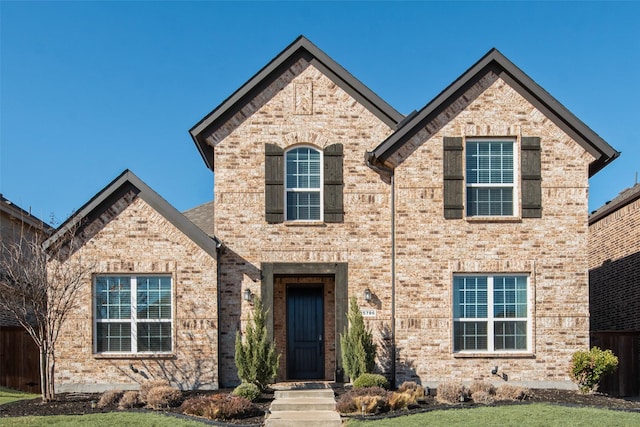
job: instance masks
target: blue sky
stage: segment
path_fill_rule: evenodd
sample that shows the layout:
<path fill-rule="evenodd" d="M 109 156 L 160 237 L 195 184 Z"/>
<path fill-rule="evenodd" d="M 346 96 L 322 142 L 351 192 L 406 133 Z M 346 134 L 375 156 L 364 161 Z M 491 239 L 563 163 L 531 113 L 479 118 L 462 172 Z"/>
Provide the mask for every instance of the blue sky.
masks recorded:
<path fill-rule="evenodd" d="M 590 210 L 597 208 L 634 183 L 640 168 L 640 138 L 636 127 L 640 121 L 640 2 L 165 2 L 34 2 L 0 1 L 0 191 L 4 196 L 48 222 L 53 214 L 61 222 L 128 167 L 180 211 L 212 200 L 213 176 L 200 157 L 187 131 L 302 33 L 404 115 L 421 108 L 494 46 L 623 155 L 590 180 Z"/>

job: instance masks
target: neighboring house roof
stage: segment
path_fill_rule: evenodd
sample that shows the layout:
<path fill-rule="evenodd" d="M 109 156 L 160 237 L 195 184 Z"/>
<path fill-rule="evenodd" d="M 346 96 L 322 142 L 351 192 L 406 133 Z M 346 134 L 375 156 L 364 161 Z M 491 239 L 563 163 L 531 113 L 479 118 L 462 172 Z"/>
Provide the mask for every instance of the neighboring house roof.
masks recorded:
<path fill-rule="evenodd" d="M 206 164 L 210 169 L 214 171 L 213 146 L 225 136 L 229 134 L 231 130 L 226 129 L 219 135 L 213 135 L 229 122 L 233 120 L 233 129 L 248 117 L 242 111 L 250 102 L 254 108 L 255 98 L 272 85 L 286 84 L 281 77 L 287 73 L 289 79 L 301 70 L 298 62 L 302 60 L 318 69 L 363 105 L 391 128 L 395 128 L 404 116 L 393 108 L 307 39 L 303 36 L 299 36 L 295 41 L 286 48 L 228 98 L 200 121 L 189 131 Z M 275 90 L 265 91 L 263 102 L 275 95 Z"/>
<path fill-rule="evenodd" d="M 213 237 L 214 235 L 214 204 L 213 200 L 208 202 L 200 205 L 183 212 L 183 215 L 209 235 Z"/>
<path fill-rule="evenodd" d="M 127 192 L 132 191 L 135 195 L 143 200 L 210 255 L 216 257 L 216 250 L 218 243 L 216 239 L 208 235 L 201 229 L 189 220 L 141 180 L 132 172 L 127 169 L 110 183 L 63 223 L 45 243 L 47 246 L 61 238 L 66 237 L 67 232 L 78 224 L 86 221 L 90 223 L 111 207 L 114 202 Z"/>
<path fill-rule="evenodd" d="M 24 223 L 36 229 L 41 230 L 47 234 L 52 233 L 53 228 L 41 220 L 25 210 L 21 208 L 0 194 L 0 212 L 3 212 L 19 221 Z"/>
<path fill-rule="evenodd" d="M 493 72 L 513 88 L 585 149 L 595 157 L 589 168 L 589 176 L 593 175 L 613 160 L 620 154 L 521 70 L 494 48 L 489 52 L 418 112 L 407 118 L 398 129 L 369 154 L 376 163 L 389 167 L 397 167 L 407 155 L 398 154 L 402 146 L 459 99 L 468 90 L 488 73 Z M 444 125 L 436 123 L 433 128 Z"/>
<path fill-rule="evenodd" d="M 640 184 L 636 183 L 633 187 L 628 188 L 622 191 L 613 199 L 591 213 L 589 217 L 589 225 L 591 225 L 603 218 L 631 203 L 640 198 Z"/>

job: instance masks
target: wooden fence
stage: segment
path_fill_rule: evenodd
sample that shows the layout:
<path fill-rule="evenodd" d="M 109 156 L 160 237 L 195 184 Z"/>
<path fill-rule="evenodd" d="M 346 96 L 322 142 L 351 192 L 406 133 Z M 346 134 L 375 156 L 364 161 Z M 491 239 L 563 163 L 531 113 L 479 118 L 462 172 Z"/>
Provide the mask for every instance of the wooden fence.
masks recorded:
<path fill-rule="evenodd" d="M 640 332 L 612 331 L 614 332 L 591 332 L 591 346 L 597 346 L 603 349 L 609 349 L 618 357 L 619 363 L 617 371 L 604 377 L 600 384 L 598 391 L 606 393 L 615 396 L 637 396 L 640 392 L 639 384 L 640 382 Z"/>
<path fill-rule="evenodd" d="M 38 349 L 32 339 L 24 329 L 20 327 L 3 327 L 0 327 L 0 385 L 10 388 L 40 394 L 39 354 Z"/>

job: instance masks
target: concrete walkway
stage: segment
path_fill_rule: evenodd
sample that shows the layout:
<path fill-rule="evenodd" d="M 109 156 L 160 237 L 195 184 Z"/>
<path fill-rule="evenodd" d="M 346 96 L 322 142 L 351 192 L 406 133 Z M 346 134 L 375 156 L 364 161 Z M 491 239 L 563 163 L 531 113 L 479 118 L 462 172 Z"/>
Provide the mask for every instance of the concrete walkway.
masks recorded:
<path fill-rule="evenodd" d="M 270 414 L 266 417 L 265 426 L 270 427 L 296 427 L 302 425 L 306 427 L 337 427 L 342 425 L 340 416 L 337 412 L 334 392 L 327 383 L 301 383 L 288 385 L 278 385 L 270 409 Z"/>

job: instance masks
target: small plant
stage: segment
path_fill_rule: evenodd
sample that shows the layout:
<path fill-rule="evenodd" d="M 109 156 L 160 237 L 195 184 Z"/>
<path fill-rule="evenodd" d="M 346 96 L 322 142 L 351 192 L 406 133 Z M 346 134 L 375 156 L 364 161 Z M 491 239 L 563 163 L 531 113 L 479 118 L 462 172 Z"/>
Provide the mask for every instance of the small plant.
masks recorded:
<path fill-rule="evenodd" d="M 416 402 L 413 396 L 408 392 L 391 392 L 389 398 L 389 405 L 391 410 L 398 410 L 405 409 L 411 404 L 415 404 Z"/>
<path fill-rule="evenodd" d="M 219 394 L 208 396 L 200 396 L 188 399 L 180 407 L 181 412 L 185 414 L 219 420 L 223 420 L 239 418 L 245 418 L 253 416 L 260 415 L 261 411 L 247 399 L 242 397 L 225 394 Z"/>
<path fill-rule="evenodd" d="M 244 382 L 255 384 L 262 392 L 266 389 L 268 384 L 272 382 L 277 374 L 279 359 L 279 355 L 276 353 L 275 344 L 267 335 L 266 321 L 266 313 L 263 308 L 260 298 L 255 298 L 253 314 L 252 319 L 247 326 L 245 334 L 244 341 L 239 331 L 236 335 L 235 350 L 235 363 L 238 370 L 238 376 Z"/>
<path fill-rule="evenodd" d="M 527 398 L 528 393 L 528 389 L 508 384 L 504 384 L 499 386 L 496 390 L 495 396 L 496 400 L 500 401 L 511 400 L 513 401 L 518 400 L 523 400 Z"/>
<path fill-rule="evenodd" d="M 450 404 L 463 402 L 470 397 L 468 388 L 461 383 L 457 382 L 445 382 L 438 385 L 436 398 L 439 402 L 446 403 L 450 403 Z"/>
<path fill-rule="evenodd" d="M 182 398 L 182 393 L 178 390 L 169 386 L 158 386 L 149 390 L 146 397 L 146 402 L 152 409 L 159 409 L 178 406 L 181 402 Z"/>
<path fill-rule="evenodd" d="M 618 363 L 618 359 L 611 350 L 603 350 L 596 346 L 589 351 L 577 351 L 572 356 L 570 373 L 572 378 L 577 384 L 582 393 L 595 392 L 597 389 L 600 381 L 603 376 L 614 371 L 617 367 Z"/>
<path fill-rule="evenodd" d="M 469 387 L 469 391 L 472 396 L 475 393 L 480 391 L 490 395 L 494 395 L 496 391 L 496 387 L 488 381 L 473 381 Z"/>
<path fill-rule="evenodd" d="M 146 381 L 142 383 L 140 388 L 139 397 L 142 403 L 147 403 L 147 396 L 151 389 L 158 387 L 164 386 L 169 387 L 170 385 L 168 381 L 161 379 L 153 380 Z"/>
<path fill-rule="evenodd" d="M 104 408 L 110 406 L 115 406 L 118 401 L 123 394 L 123 391 L 119 390 L 108 390 L 103 392 L 97 404 L 97 408 Z"/>
<path fill-rule="evenodd" d="M 343 363 L 345 372 L 351 380 L 359 378 L 362 374 L 372 372 L 375 366 L 375 360 L 377 347 L 373 340 L 373 336 L 370 330 L 366 329 L 362 315 L 357 303 L 357 298 L 351 297 L 348 318 L 348 325 L 345 329 L 344 333 L 340 336 Z"/>
<path fill-rule="evenodd" d="M 359 412 L 363 414 L 377 414 L 387 412 L 390 408 L 389 404 L 389 400 L 387 396 L 368 395 L 364 396 L 358 396 L 354 398 L 354 403 L 357 409 L 359 407 Z"/>
<path fill-rule="evenodd" d="M 483 390 L 477 390 L 477 391 L 471 394 L 471 398 L 475 403 L 488 405 L 489 404 L 493 404 L 495 401 L 495 394 L 493 394 Z"/>
<path fill-rule="evenodd" d="M 259 388 L 255 384 L 251 383 L 242 383 L 234 389 L 232 393 L 234 396 L 238 396 L 243 397 L 247 399 L 252 402 L 259 398 L 261 396 L 261 392 Z"/>
<path fill-rule="evenodd" d="M 403 393 L 409 393 L 412 397 L 412 403 L 416 403 L 419 400 L 424 399 L 426 392 L 424 387 L 412 381 L 404 381 L 398 389 L 398 392 Z"/>
<path fill-rule="evenodd" d="M 122 410 L 123 409 L 129 409 L 137 407 L 141 405 L 140 399 L 138 391 L 129 390 L 124 393 L 121 398 L 118 404 L 118 408 Z"/>
<path fill-rule="evenodd" d="M 376 387 L 380 387 L 385 389 L 389 389 L 389 382 L 384 376 L 379 374 L 364 373 L 357 377 L 353 383 L 353 387 L 355 388 Z"/>
<path fill-rule="evenodd" d="M 365 388 L 353 389 L 341 395 L 336 404 L 336 409 L 341 413 L 345 414 L 362 413 L 362 404 L 365 403 L 365 412 L 369 413 L 371 412 L 366 412 L 369 407 L 370 399 L 361 399 L 364 397 L 369 396 L 375 396 L 381 398 L 376 400 L 376 408 L 381 410 L 385 408 L 388 404 L 385 405 L 384 400 L 388 400 L 389 392 L 380 387 L 369 387 Z"/>

